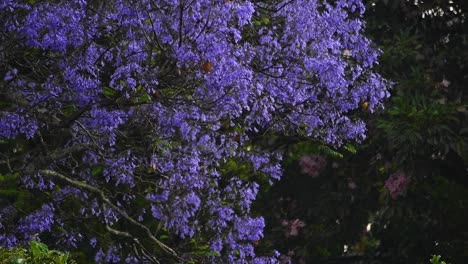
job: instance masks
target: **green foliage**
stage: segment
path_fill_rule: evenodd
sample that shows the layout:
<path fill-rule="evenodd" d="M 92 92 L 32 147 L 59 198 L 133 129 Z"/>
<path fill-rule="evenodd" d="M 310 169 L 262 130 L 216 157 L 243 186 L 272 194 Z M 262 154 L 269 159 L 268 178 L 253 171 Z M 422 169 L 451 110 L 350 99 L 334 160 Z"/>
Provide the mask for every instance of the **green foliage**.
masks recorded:
<path fill-rule="evenodd" d="M 56 250 L 52 250 L 48 249 L 47 245 L 37 241 L 31 241 L 29 245 L 29 249 L 22 248 L 18 247 L 12 249 L 0 248 L 0 263 L 11 264 L 70 264 L 77 263 L 72 260 L 71 261 L 68 253 L 64 253 Z"/>
<path fill-rule="evenodd" d="M 441 256 L 439 255 L 435 256 L 437 255 L 432 255 L 434 256 L 430 259 L 431 263 L 432 264 L 448 264 L 445 261 L 441 260 Z"/>
<path fill-rule="evenodd" d="M 405 96 L 396 96 L 392 98 L 392 104 L 383 117 L 377 120 L 377 127 L 381 132 L 381 136 L 387 140 L 389 149 L 401 162 L 413 160 L 428 153 L 433 153 L 440 156 L 445 156 L 451 149 L 461 156 L 465 155 L 467 151 L 466 136 L 459 133 L 461 121 L 456 106 L 457 105 L 435 101 L 421 94 L 416 94 Z"/>
<path fill-rule="evenodd" d="M 468 1 L 457 0 L 449 1 L 430 0 L 418 5 L 406 0 L 368 0 L 366 18 L 368 36 L 379 45 L 383 52 L 379 66 L 382 74 L 395 83 L 390 100 L 386 104 L 385 110 L 369 115 L 358 113 L 368 119 L 368 137 L 364 143 L 356 147 L 346 144 L 337 150 L 316 142 L 307 141 L 295 142 L 288 147 L 289 154 L 284 163 L 285 175 L 282 181 L 262 196 L 261 206 L 274 209 L 266 219 L 269 224 L 263 244 L 279 250 L 285 259 L 289 258 L 295 263 L 427 263 L 427 257 L 435 253 L 443 255 L 445 261 L 453 263 L 464 263 L 468 257 L 466 246 L 468 231 L 466 224 L 468 201 L 468 180 L 467 176 L 468 160 L 468 97 L 466 91 L 466 75 L 468 64 L 468 28 L 460 17 L 468 14 Z M 319 155 L 327 158 L 327 166 L 316 178 L 308 177 L 302 173 L 299 160 L 302 155 Z M 398 197 L 392 197 L 386 183 L 391 175 L 397 173 L 405 175 L 410 183 Z M 289 221 L 299 219 L 305 223 L 296 236 L 285 236 L 289 227 L 282 224 L 283 219 Z M 443 16 L 422 19 L 423 13 L 439 6 L 447 13 Z M 446 263 L 438 256 L 433 256 L 431 263 Z M 455 14 L 449 11 L 449 6 L 463 10 Z"/>
<path fill-rule="evenodd" d="M 301 156 L 306 155 L 318 155 L 326 157 L 339 159 L 343 158 L 346 153 L 350 153 L 354 154 L 356 153 L 356 149 L 351 143 L 347 143 L 343 145 L 340 149 L 333 148 L 325 144 L 325 143 L 313 140 L 306 140 L 304 141 L 300 141 L 296 143 L 292 144 L 288 146 L 288 155 L 289 159 L 285 162 L 291 162 L 295 163 Z"/>

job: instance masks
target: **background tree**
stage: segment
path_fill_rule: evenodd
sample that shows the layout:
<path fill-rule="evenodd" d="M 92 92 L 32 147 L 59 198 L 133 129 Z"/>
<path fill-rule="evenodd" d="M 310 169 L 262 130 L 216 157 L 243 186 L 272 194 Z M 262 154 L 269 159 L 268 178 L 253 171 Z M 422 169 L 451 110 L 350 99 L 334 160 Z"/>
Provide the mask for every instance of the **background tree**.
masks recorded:
<path fill-rule="evenodd" d="M 466 87 L 468 75 L 467 32 L 466 17 L 468 8 L 466 1 L 366 1 L 367 34 L 383 51 L 378 72 L 396 84 L 391 91 L 392 95 L 384 110 L 375 115 L 368 115 L 367 103 L 355 114 L 369 121 L 368 137 L 364 144 L 356 146 L 357 152 L 351 147 L 328 150 L 315 142 L 306 141 L 290 146 L 290 154 L 285 163 L 286 172 L 282 182 L 276 185 L 268 192 L 262 194 L 261 202 L 279 208 L 266 217 L 267 223 L 272 223 L 267 228 L 264 246 L 280 250 L 284 263 L 291 259 L 293 263 L 428 263 L 432 254 L 439 254 L 449 263 L 463 263 L 467 260 L 466 242 L 468 238 L 468 230 L 465 223 L 467 218 L 467 174 L 468 163 L 467 134 L 468 128 Z"/>

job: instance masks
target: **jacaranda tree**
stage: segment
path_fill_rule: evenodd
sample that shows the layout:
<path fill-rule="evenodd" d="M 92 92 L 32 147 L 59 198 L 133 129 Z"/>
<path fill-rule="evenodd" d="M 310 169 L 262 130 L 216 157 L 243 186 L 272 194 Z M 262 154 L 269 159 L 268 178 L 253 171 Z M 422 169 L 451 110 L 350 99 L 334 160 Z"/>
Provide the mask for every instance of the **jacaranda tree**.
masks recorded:
<path fill-rule="evenodd" d="M 63 249 L 79 248 L 93 253 L 95 262 L 162 263 L 198 261 L 241 263 L 274 263 L 274 255 L 256 257 L 254 243 L 262 238 L 263 217 L 250 215 L 250 207 L 262 183 L 269 184 L 281 176 L 281 152 L 261 148 L 257 139 L 270 135 L 311 137 L 333 146 L 364 138 L 365 124 L 351 115 L 364 101 L 371 111 L 381 106 L 388 84 L 382 77 L 372 71 L 379 53 L 361 33 L 363 6 L 359 0 L 322 1 L 318 0 L 234 1 L 224 0 L 174 0 L 40 1 L 2 0 L 0 4 L 0 122 L 1 154 L 0 247 L 13 247 L 37 238 Z"/>

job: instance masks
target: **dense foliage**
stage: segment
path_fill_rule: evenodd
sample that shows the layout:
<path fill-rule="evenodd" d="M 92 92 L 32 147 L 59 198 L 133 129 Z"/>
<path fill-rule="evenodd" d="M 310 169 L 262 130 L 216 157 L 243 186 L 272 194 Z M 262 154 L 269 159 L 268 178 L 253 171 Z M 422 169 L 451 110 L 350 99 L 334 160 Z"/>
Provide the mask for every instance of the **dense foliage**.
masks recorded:
<path fill-rule="evenodd" d="M 364 19 L 367 23 L 366 33 L 383 51 L 378 70 L 381 74 L 395 83 L 385 109 L 370 116 L 364 104 L 358 113 L 369 124 L 368 138 L 354 149 L 349 147 L 327 150 L 314 142 L 304 141 L 288 146 L 289 154 L 285 160 L 283 180 L 264 193 L 257 208 L 265 215 L 267 226 L 263 246 L 277 249 L 283 254 L 280 258 L 286 263 L 289 259 L 294 263 L 428 263 L 433 254 L 441 255 L 446 263 L 464 263 L 468 257 L 466 243 L 468 236 L 466 221 L 468 217 L 468 100 L 466 86 L 468 79 L 468 28 L 466 20 L 468 9 L 468 1 L 411 1 L 401 0 L 368 1 Z M 272 212 L 260 208 L 277 208 Z"/>
<path fill-rule="evenodd" d="M 40 242 L 34 241 L 29 242 L 29 248 L 27 249 L 21 247 L 9 248 L 0 248 L 0 263 L 9 264 L 77 264 L 72 260 L 71 260 L 68 253 L 65 253 L 54 250 L 50 250 L 46 245 Z"/>
<path fill-rule="evenodd" d="M 274 261 L 272 252 L 261 252 L 271 257 L 256 257 L 254 246 L 263 236 L 264 218 L 251 214 L 251 205 L 261 185 L 268 185 L 281 176 L 281 153 L 265 146 L 264 141 L 270 137 L 285 136 L 309 137 L 337 147 L 346 141 L 360 141 L 364 138 L 365 124 L 353 112 L 364 102 L 370 111 L 380 108 L 382 99 L 388 96 L 386 81 L 373 71 L 379 52 L 362 33 L 364 7 L 359 0 L 319 1 L 315 0 L 277 1 L 176 0 L 42 1 L 5 0 L 0 3 L 0 85 L 0 130 L 2 161 L 0 165 L 0 247 L 13 247 L 36 238 L 63 249 L 79 248 L 83 252 L 92 253 L 96 262 L 173 262 L 208 261 L 265 263 Z"/>

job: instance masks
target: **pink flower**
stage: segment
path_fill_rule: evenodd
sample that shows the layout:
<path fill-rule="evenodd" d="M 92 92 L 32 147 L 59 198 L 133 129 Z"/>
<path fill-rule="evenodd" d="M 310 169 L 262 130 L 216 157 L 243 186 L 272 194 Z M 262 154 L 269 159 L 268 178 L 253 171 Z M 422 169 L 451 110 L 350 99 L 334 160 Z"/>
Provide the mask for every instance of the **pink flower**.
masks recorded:
<path fill-rule="evenodd" d="M 301 168 L 302 173 L 306 174 L 312 177 L 316 177 L 319 176 L 320 171 L 326 166 L 326 161 L 323 157 L 316 155 L 310 155 L 308 156 L 302 156 L 299 161 L 299 164 Z"/>
<path fill-rule="evenodd" d="M 279 263 L 284 264 L 290 264 L 291 262 L 291 257 L 285 255 L 281 255 L 279 258 Z"/>
<path fill-rule="evenodd" d="M 396 172 L 398 173 L 391 174 L 385 183 L 385 188 L 387 188 L 390 193 L 390 194 L 393 199 L 397 199 L 397 198 L 405 193 L 408 185 L 409 184 L 409 180 L 403 172 Z"/>
<path fill-rule="evenodd" d="M 357 188 L 357 184 L 350 178 L 348 178 L 348 188 L 352 190 L 356 189 Z"/>
<path fill-rule="evenodd" d="M 294 236 L 298 236 L 299 232 L 299 230 L 305 226 L 305 223 L 302 221 L 298 219 L 291 221 L 282 220 L 282 226 L 286 227 L 287 229 L 285 233 L 286 238 L 287 237 Z"/>

